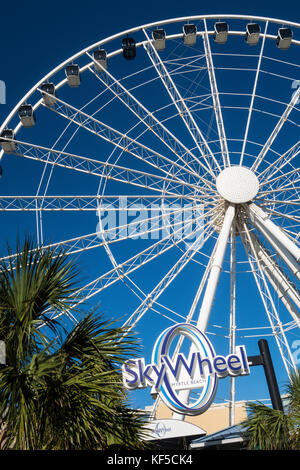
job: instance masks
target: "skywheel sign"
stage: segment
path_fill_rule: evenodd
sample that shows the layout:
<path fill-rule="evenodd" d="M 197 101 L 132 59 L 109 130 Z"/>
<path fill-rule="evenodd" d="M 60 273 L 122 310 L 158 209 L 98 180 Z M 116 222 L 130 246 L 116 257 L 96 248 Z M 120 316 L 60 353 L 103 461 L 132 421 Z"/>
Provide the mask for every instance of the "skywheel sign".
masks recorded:
<path fill-rule="evenodd" d="M 235 353 L 225 356 L 217 355 L 209 338 L 194 325 L 183 323 L 168 328 L 161 333 L 154 346 L 150 365 L 145 363 L 145 358 L 139 358 L 126 361 L 122 367 L 123 383 L 125 388 L 130 390 L 151 387 L 151 394 L 158 394 L 167 407 L 179 414 L 198 415 L 207 410 L 213 402 L 217 389 L 219 379 L 229 376 L 247 375 L 250 373 L 245 346 L 236 346 Z M 191 343 L 187 356 L 183 353 L 172 354 L 175 343 L 181 337 L 187 338 Z M 188 398 L 190 390 L 200 390 L 197 400 L 189 402 Z"/>

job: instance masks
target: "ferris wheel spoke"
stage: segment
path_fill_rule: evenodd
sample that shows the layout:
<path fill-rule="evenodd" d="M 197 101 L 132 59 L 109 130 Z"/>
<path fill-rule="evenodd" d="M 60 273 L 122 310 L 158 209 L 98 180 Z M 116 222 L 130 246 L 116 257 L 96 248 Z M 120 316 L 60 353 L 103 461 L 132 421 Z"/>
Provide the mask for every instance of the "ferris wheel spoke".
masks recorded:
<path fill-rule="evenodd" d="M 294 168 L 288 172 L 282 174 L 266 181 L 261 184 L 261 188 L 267 184 L 272 185 L 273 183 L 281 180 L 283 179 L 285 180 L 281 182 L 281 187 L 279 182 L 279 186 L 274 189 L 279 189 L 282 187 L 284 188 L 290 184 L 294 184 L 300 181 L 299 180 L 298 175 L 299 177 L 299 168 Z M 292 179 L 289 178 L 292 177 Z M 264 191 L 261 192 L 264 193 Z"/>
<path fill-rule="evenodd" d="M 260 240 L 255 235 L 248 230 L 247 234 L 252 242 L 253 249 L 255 249 L 256 257 L 260 262 L 268 279 L 281 300 L 292 315 L 300 328 L 300 316 L 295 307 L 297 307 L 299 313 L 300 311 L 300 293 L 287 277 L 285 273 L 276 262 L 276 261 L 267 251 Z"/>
<path fill-rule="evenodd" d="M 224 167 L 230 166 L 230 162 L 228 150 L 227 141 L 223 119 L 220 101 L 218 88 L 215 73 L 215 71 L 208 34 L 206 21 L 204 18 L 203 23 L 204 21 L 205 32 L 202 36 L 206 59 L 208 73 L 210 84 L 211 91 L 215 113 L 216 122 L 217 126 L 221 151 L 223 162 Z"/>
<path fill-rule="evenodd" d="M 199 198 L 192 200 L 185 196 L 176 196 L 170 197 L 166 195 L 160 197 L 142 196 L 137 195 L 133 196 L 110 196 L 88 195 L 70 195 L 66 196 L 58 195 L 41 195 L 39 196 L 0 196 L 0 211 L 34 211 L 38 210 L 43 211 L 94 211 L 98 210 L 109 211 L 139 211 L 150 212 L 152 208 L 153 210 L 159 206 L 159 210 L 167 210 L 172 212 L 172 207 L 180 208 L 177 210 L 186 211 L 195 209 L 201 202 L 208 206 L 211 202 L 207 196 L 202 200 Z"/>
<path fill-rule="evenodd" d="M 140 220 L 109 227 L 104 230 L 100 229 L 96 232 L 49 244 L 43 245 L 43 249 L 52 249 L 54 255 L 62 253 L 66 256 L 76 254 L 111 244 L 141 237 L 148 235 L 157 234 L 161 229 L 168 230 L 182 224 L 182 220 L 180 217 L 185 208 L 179 206 L 174 200 L 166 215 L 165 209 L 155 209 L 154 213 L 160 212 L 159 214 Z M 0 258 L 0 263 L 4 263 L 12 268 L 14 265 L 14 261 L 18 255 L 15 253 Z M 118 208 L 119 202 L 119 196 L 114 197 L 108 197 L 107 203 L 110 207 L 115 199 L 116 210 L 123 210 Z M 169 216 L 179 216 L 177 220 L 168 222 Z M 150 208 L 149 206 L 149 211 L 152 210 L 156 200 L 154 198 Z M 134 210 L 136 203 L 132 203 L 129 210 Z M 34 253 L 38 248 L 30 250 Z M 140 223 L 143 227 L 139 228 Z"/>
<path fill-rule="evenodd" d="M 187 240 L 191 237 L 191 232 L 181 238 L 182 228 L 180 225 L 179 229 L 175 230 L 172 235 L 168 234 L 163 238 L 149 247 L 123 262 L 97 278 L 93 281 L 88 283 L 73 294 L 73 308 L 74 308 L 119 281 L 123 279 L 146 264 L 162 255 L 180 243 Z M 199 221 L 205 217 L 202 215 L 186 223 L 185 227 L 186 229 L 192 225 L 196 220 Z M 204 230 L 206 226 L 211 227 L 211 222 L 207 222 L 203 227 Z M 57 318 L 58 313 L 54 313 L 54 318 Z M 199 244 L 199 239 L 195 241 Z M 205 215 L 209 215 L 210 211 Z"/>
<path fill-rule="evenodd" d="M 280 171 L 288 164 L 289 164 L 299 155 L 300 151 L 300 141 L 299 141 L 283 154 L 280 156 L 264 170 L 259 174 L 259 178 L 265 181 L 262 181 L 262 186 L 266 184 Z"/>
<path fill-rule="evenodd" d="M 255 225 L 258 230 L 263 236 L 270 244 L 278 254 L 288 268 L 292 274 L 300 280 L 300 263 L 295 260 L 294 256 L 290 254 L 289 250 L 287 250 L 285 246 L 281 243 L 271 233 L 267 231 L 263 225 L 261 225 L 256 219 Z"/>
<path fill-rule="evenodd" d="M 298 222 L 296 227 L 292 226 L 294 227 L 288 226 L 289 227 L 284 227 L 283 229 L 286 234 L 295 244 L 300 245 L 300 238 L 299 240 L 300 233 L 298 229 L 297 231 L 297 226 L 299 226 L 300 225 Z M 290 230 L 293 229 L 295 230 Z"/>
<path fill-rule="evenodd" d="M 291 220 L 294 222 L 299 223 L 300 221 L 300 216 L 298 216 L 292 213 L 294 212 L 298 213 L 299 211 L 296 209 L 287 214 L 287 213 L 280 212 L 270 208 L 267 208 L 267 212 L 273 214 L 278 217 L 286 219 Z"/>
<path fill-rule="evenodd" d="M 284 187 L 286 186 L 283 186 L 276 189 L 266 191 L 261 193 L 261 197 L 263 198 L 268 197 L 276 197 L 276 200 L 279 201 L 289 200 L 289 198 L 293 198 L 298 197 L 298 201 L 300 197 L 300 187 L 290 186 Z M 287 204 L 286 208 L 289 205 Z"/>
<path fill-rule="evenodd" d="M 197 161 L 199 168 L 195 168 L 196 158 L 194 154 L 185 146 L 183 142 L 176 137 L 155 115 L 155 114 L 148 109 L 118 80 L 106 69 L 102 66 L 102 73 L 97 73 L 90 69 L 91 71 L 103 85 L 113 93 L 115 97 L 119 99 L 146 127 L 150 131 L 181 160 L 181 162 L 189 168 L 193 172 L 200 174 L 200 168 L 207 172 L 207 168 L 201 161 Z M 92 57 L 88 54 L 91 59 Z"/>
<path fill-rule="evenodd" d="M 298 263 L 300 259 L 300 250 L 294 242 L 270 219 L 270 216 L 254 203 L 251 203 L 248 207 L 247 212 L 249 211 L 250 216 L 255 225 L 257 223 L 261 226 L 268 232 L 280 243 L 286 248 L 295 259 Z"/>
<path fill-rule="evenodd" d="M 262 43 L 258 60 L 258 63 L 255 78 L 252 92 L 250 105 L 248 115 L 245 132 L 244 137 L 242 149 L 241 153 L 240 164 L 241 166 L 243 163 L 244 155 L 247 142 L 249 129 L 252 115 L 254 102 L 256 94 L 257 85 L 261 69 L 261 65 L 263 54 L 265 43 L 267 31 L 269 22 L 267 21 L 266 21 L 264 33 L 262 40 Z"/>
<path fill-rule="evenodd" d="M 199 181 L 199 175 L 193 173 L 187 168 L 153 150 L 125 134 L 104 123 L 71 105 L 57 98 L 54 106 L 47 108 L 65 118 L 89 132 L 110 143 L 114 146 L 128 153 L 134 157 L 154 167 L 167 175 L 174 172 L 174 166 L 176 168 L 183 178 L 189 175 Z"/>
<path fill-rule="evenodd" d="M 274 205 L 279 204 L 277 205 L 287 206 L 291 205 L 296 207 L 300 205 L 300 203 L 299 199 L 289 199 L 282 201 L 284 200 L 266 199 L 262 198 L 258 198 L 257 197 L 256 202 L 260 202 L 258 203 L 263 206 Z M 288 196 L 291 197 L 293 197 L 293 195 Z M 295 211 L 297 210 L 296 208 Z"/>
<path fill-rule="evenodd" d="M 213 154 L 189 109 L 187 106 L 185 101 L 179 92 L 166 67 L 153 45 L 145 29 L 143 31 L 147 40 L 144 44 L 144 48 L 148 55 L 156 71 L 171 99 L 180 116 L 183 121 L 185 126 L 193 139 L 206 165 L 207 169 L 214 178 L 216 170 L 220 170 L 220 167 Z M 198 163 L 200 161 L 197 157 Z"/>
<path fill-rule="evenodd" d="M 124 324 L 127 328 L 132 329 L 141 319 L 149 310 L 151 310 L 153 305 L 157 300 L 165 291 L 178 275 L 184 268 L 193 258 L 197 252 L 196 248 L 199 243 L 197 239 L 183 254 L 167 273 L 147 296 L 134 312 Z M 212 230 L 206 238 L 206 240 L 212 235 Z"/>
<path fill-rule="evenodd" d="M 271 327 L 285 367 L 288 374 L 290 374 L 291 369 L 295 370 L 296 367 L 294 359 L 292 354 L 284 331 L 283 326 L 274 303 L 273 298 L 268 285 L 264 271 L 261 266 L 260 260 L 257 257 L 247 225 L 244 222 L 243 226 L 243 230 L 240 230 L 241 237 L 244 245 L 245 250 L 248 256 L 249 263 L 262 301 Z"/>
<path fill-rule="evenodd" d="M 297 200 L 291 199 L 294 195 L 290 194 L 287 198 L 283 200 L 267 199 L 260 198 L 256 199 L 256 203 L 258 203 L 259 207 L 265 208 L 266 212 L 273 213 L 277 216 L 282 218 L 286 218 L 292 220 L 297 224 L 300 219 L 298 215 L 299 211 L 298 206 L 300 205 L 300 201 L 298 198 Z"/>
<path fill-rule="evenodd" d="M 122 166 L 85 157 L 57 150 L 47 148 L 15 140 L 14 142 L 17 146 L 15 150 L 8 154 L 48 163 L 52 165 L 97 176 L 104 177 L 120 182 L 157 191 L 162 192 L 162 185 L 166 182 L 173 186 L 175 193 L 182 194 L 184 188 L 189 189 L 193 193 L 196 189 L 194 183 L 186 181 L 177 180 L 173 180 L 172 175 L 166 177 L 153 174 L 143 171 L 136 170 Z M 202 187 L 197 189 L 200 193 L 207 194 L 206 190 Z M 167 193 L 173 193 L 169 190 L 166 190 Z"/>
<path fill-rule="evenodd" d="M 291 193 L 290 196 L 290 197 L 294 197 L 298 195 L 300 190 L 300 186 L 297 187 L 293 186 L 281 186 L 281 187 L 271 190 L 265 191 L 261 193 L 261 196 L 265 197 L 266 196 L 275 195 L 276 193 L 276 197 L 280 197 L 285 198 L 287 197 L 287 193 Z"/>
<path fill-rule="evenodd" d="M 257 171 L 259 167 L 267 153 L 270 149 L 277 136 L 297 103 L 299 98 L 300 90 L 299 88 L 296 93 L 294 93 L 291 99 L 277 123 L 274 129 L 270 135 L 267 141 L 257 157 L 251 168 L 253 171 Z"/>

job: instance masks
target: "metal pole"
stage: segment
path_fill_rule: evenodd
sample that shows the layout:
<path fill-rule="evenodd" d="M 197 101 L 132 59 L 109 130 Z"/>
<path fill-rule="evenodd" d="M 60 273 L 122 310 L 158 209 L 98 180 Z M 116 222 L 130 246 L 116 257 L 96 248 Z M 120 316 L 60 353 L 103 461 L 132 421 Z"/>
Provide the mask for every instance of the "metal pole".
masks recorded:
<path fill-rule="evenodd" d="M 230 346 L 229 348 L 232 355 L 235 351 L 236 333 L 236 233 L 235 235 L 236 225 L 233 221 L 231 232 L 231 254 L 230 263 L 231 267 L 230 272 L 230 289 L 231 293 L 230 298 L 230 330 L 229 334 Z M 229 382 L 230 382 L 229 403 L 229 426 L 235 425 L 235 377 L 230 377 Z"/>
<path fill-rule="evenodd" d="M 272 404 L 273 408 L 277 410 L 283 411 L 283 406 L 275 373 L 269 349 L 267 340 L 262 339 L 258 341 L 258 343 L 261 357 L 267 382 Z"/>

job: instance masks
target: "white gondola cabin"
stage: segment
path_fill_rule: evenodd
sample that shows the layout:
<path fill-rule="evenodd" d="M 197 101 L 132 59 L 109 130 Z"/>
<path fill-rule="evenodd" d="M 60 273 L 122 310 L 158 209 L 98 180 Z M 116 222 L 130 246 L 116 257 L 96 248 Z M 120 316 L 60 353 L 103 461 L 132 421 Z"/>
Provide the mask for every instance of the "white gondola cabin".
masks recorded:
<path fill-rule="evenodd" d="M 104 69 L 102 68 L 107 69 L 107 54 L 105 50 L 103 49 L 98 49 L 93 52 L 94 65 L 95 71 L 101 71 Z"/>
<path fill-rule="evenodd" d="M 25 128 L 33 127 L 36 121 L 32 106 L 31 104 L 25 104 L 21 105 L 18 111 L 18 114 L 22 124 Z"/>
<path fill-rule="evenodd" d="M 278 31 L 278 35 L 276 40 L 276 44 L 279 49 L 286 50 L 290 47 L 293 37 L 293 33 L 291 29 L 289 28 L 280 28 Z"/>
<path fill-rule="evenodd" d="M 11 129 L 4 129 L 1 134 L 0 137 L 0 144 L 4 152 L 8 153 L 13 152 L 14 152 L 16 148 L 16 144 L 14 141 L 15 137 L 14 135 L 14 131 Z"/>
<path fill-rule="evenodd" d="M 196 42 L 196 37 L 197 29 L 195 25 L 193 24 L 185 24 L 183 27 L 183 40 L 184 44 L 189 45 L 194 45 Z"/>
<path fill-rule="evenodd" d="M 246 42 L 250 45 L 257 45 L 260 37 L 261 29 L 259 24 L 252 23 L 248 23 L 246 27 L 246 34 L 245 38 Z"/>
<path fill-rule="evenodd" d="M 55 85 L 52 83 L 43 83 L 40 88 L 41 88 L 42 95 L 44 102 L 46 105 L 51 107 L 54 106 L 54 105 L 56 101 L 56 94 Z"/>
<path fill-rule="evenodd" d="M 128 60 L 131 60 L 135 58 L 136 56 L 136 43 L 134 39 L 130 37 L 126 37 L 122 39 L 122 41 L 123 57 Z"/>
<path fill-rule="evenodd" d="M 228 24 L 225 22 L 216 22 L 214 26 L 214 39 L 216 43 L 221 44 L 225 44 L 227 40 L 228 34 L 228 29 L 229 31 Z"/>
<path fill-rule="evenodd" d="M 165 49 L 165 39 L 166 35 L 165 30 L 161 29 L 157 29 L 153 31 L 152 32 L 153 45 L 157 51 L 161 51 Z"/>
<path fill-rule="evenodd" d="M 76 64 L 71 64 L 66 67 L 65 72 L 69 86 L 73 88 L 75 88 L 79 86 L 81 82 L 80 71 L 79 66 Z"/>

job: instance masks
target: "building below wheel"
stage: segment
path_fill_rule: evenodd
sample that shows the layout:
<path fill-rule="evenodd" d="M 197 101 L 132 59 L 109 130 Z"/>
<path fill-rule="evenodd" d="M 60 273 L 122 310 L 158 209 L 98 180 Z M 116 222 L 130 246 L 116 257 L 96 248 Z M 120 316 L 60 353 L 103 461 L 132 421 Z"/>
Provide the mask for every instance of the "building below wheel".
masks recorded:
<path fill-rule="evenodd" d="M 242 447 L 244 443 L 244 438 L 239 434 L 241 430 L 241 423 L 247 419 L 246 405 L 246 401 L 240 401 L 235 403 L 235 425 L 230 427 L 229 418 L 229 407 L 228 403 L 212 404 L 209 409 L 200 415 L 196 416 L 190 416 L 186 415 L 184 421 L 172 419 L 172 411 L 162 401 L 157 408 L 155 419 L 149 423 L 151 430 L 149 440 L 156 445 L 162 448 L 175 449 L 181 448 L 182 449 L 201 450 L 213 445 L 217 446 L 222 445 L 231 448 Z M 153 411 L 151 405 L 144 410 L 150 413 Z M 224 441 L 220 445 L 220 441 Z"/>

